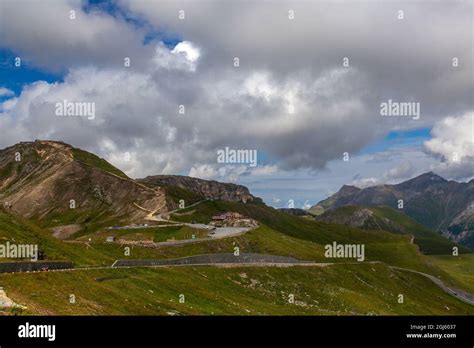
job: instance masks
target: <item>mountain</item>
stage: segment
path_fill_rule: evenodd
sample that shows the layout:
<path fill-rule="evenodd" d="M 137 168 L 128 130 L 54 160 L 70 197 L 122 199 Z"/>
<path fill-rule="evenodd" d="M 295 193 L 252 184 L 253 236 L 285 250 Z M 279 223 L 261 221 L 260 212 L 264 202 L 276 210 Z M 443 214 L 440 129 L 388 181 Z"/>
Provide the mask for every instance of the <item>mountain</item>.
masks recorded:
<path fill-rule="evenodd" d="M 166 209 L 165 191 L 157 187 L 151 188 L 133 180 L 104 160 L 92 154 L 61 142 L 37 140 L 33 142 L 23 142 L 0 151 L 0 202 L 4 208 L 11 212 L 40 222 L 44 225 L 79 224 L 83 227 L 95 223 L 108 224 L 114 221 L 136 221 L 141 219 L 152 211 Z"/>
<path fill-rule="evenodd" d="M 349 186 L 345 186 L 337 193 L 313 206 L 309 211 L 321 215 L 324 211 L 347 205 L 370 206 L 388 206 L 398 210 L 399 200 L 403 200 L 403 206 L 400 210 L 422 225 L 439 232 L 458 242 L 474 248 L 474 207 L 474 179 L 467 183 L 461 183 L 454 181 L 449 181 L 436 174 L 429 172 L 396 185 L 379 185 L 361 189 Z"/>
<path fill-rule="evenodd" d="M 307 210 L 298 208 L 279 208 L 278 210 L 285 213 L 290 215 L 301 216 L 306 216 L 311 217 L 316 216 Z"/>
<path fill-rule="evenodd" d="M 224 183 L 200 179 L 191 177 L 175 175 L 156 175 L 137 180 L 150 187 L 163 187 L 166 193 L 171 205 L 177 205 L 182 198 L 187 206 L 188 205 L 204 199 L 246 203 L 249 202 L 261 202 L 261 199 L 251 195 L 247 187 L 231 183 Z"/>
<path fill-rule="evenodd" d="M 336 202 L 343 201 L 346 197 L 350 197 L 355 194 L 362 190 L 354 186 L 348 185 L 344 185 L 337 193 L 326 199 L 320 202 L 316 205 L 310 208 L 309 211 L 313 214 L 317 215 L 321 214 L 328 209 L 330 209 Z"/>
<path fill-rule="evenodd" d="M 335 223 L 371 230 L 382 230 L 398 234 L 410 234 L 414 236 L 413 242 L 418 245 L 421 251 L 425 254 L 450 254 L 453 248 L 456 244 L 432 230 L 418 223 L 408 216 L 400 211 L 386 206 L 378 207 L 365 207 L 348 205 L 350 206 L 343 206 L 328 210 L 315 218 L 318 221 L 330 223 Z M 461 251 L 468 251 L 468 249 L 459 246 Z"/>
<path fill-rule="evenodd" d="M 251 195 L 246 187 L 229 183 L 223 183 L 182 176 L 164 175 L 150 176 L 140 180 L 133 180 L 105 160 L 91 153 L 61 142 L 37 140 L 33 142 L 23 142 L 0 151 L 0 203 L 7 211 L 33 220 L 46 227 L 57 227 L 75 225 L 76 232 L 81 231 L 85 234 L 106 226 L 142 222 L 144 218 L 152 212 L 161 212 L 177 208 L 180 200 L 184 199 L 187 205 L 207 199 L 214 200 L 261 203 L 261 199 Z M 73 200 L 74 207 L 70 206 Z"/>

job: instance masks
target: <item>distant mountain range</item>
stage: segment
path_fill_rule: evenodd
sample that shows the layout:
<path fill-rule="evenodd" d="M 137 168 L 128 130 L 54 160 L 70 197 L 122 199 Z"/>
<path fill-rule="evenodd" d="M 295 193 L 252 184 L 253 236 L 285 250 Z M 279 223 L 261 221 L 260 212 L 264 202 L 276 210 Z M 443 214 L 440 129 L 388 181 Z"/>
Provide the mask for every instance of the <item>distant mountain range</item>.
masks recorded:
<path fill-rule="evenodd" d="M 420 224 L 440 233 L 454 241 L 465 245 L 474 248 L 474 179 L 467 183 L 446 180 L 433 172 L 429 172 L 404 182 L 394 185 L 379 185 L 361 189 L 354 186 L 345 185 L 337 193 L 313 206 L 309 210 L 312 214 L 319 215 L 342 206 L 377 207 L 387 206 L 404 213 Z M 401 199 L 403 207 L 399 209 Z"/>

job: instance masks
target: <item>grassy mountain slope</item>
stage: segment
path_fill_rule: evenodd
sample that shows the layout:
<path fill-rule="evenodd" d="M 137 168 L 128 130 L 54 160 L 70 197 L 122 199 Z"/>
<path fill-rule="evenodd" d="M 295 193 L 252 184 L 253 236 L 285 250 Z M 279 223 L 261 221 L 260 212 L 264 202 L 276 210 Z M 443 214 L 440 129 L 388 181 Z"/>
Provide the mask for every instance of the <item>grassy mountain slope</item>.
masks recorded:
<path fill-rule="evenodd" d="M 91 266 L 101 266 L 105 265 L 110 266 L 116 259 L 125 258 L 124 253 L 124 247 L 116 244 L 101 242 L 85 243 L 69 242 L 60 240 L 52 236 L 52 232 L 38 226 L 34 223 L 26 219 L 6 213 L 0 209 L 0 244 L 5 244 L 8 240 L 10 243 L 23 244 L 36 244 L 43 254 L 44 260 L 57 261 L 72 261 L 76 267 Z M 156 258 L 165 257 L 163 250 L 146 248 L 135 246 L 131 248 L 131 258 Z M 13 261 L 19 260 L 9 260 L 0 258 L 0 262 Z"/>
<path fill-rule="evenodd" d="M 196 229 L 186 226 L 179 226 L 171 225 L 169 226 L 164 226 L 124 229 L 108 229 L 97 232 L 91 235 L 84 236 L 78 239 L 81 240 L 90 240 L 96 242 L 105 241 L 107 237 L 114 237 L 123 240 L 144 241 L 163 242 L 171 240 L 182 240 L 196 238 L 196 239 L 208 237 L 208 230 Z"/>
<path fill-rule="evenodd" d="M 172 214 L 172 219 L 189 222 L 194 221 L 205 223 L 211 220 L 212 215 L 224 211 L 235 211 L 258 220 L 271 230 L 299 240 L 306 241 L 319 245 L 322 250 L 326 244 L 336 243 L 343 244 L 365 244 L 366 260 L 382 261 L 392 265 L 420 270 L 429 273 L 433 271 L 423 260 L 416 245 L 412 244 L 410 236 L 406 235 L 398 235 L 378 230 L 363 230 L 347 226 L 308 220 L 300 217 L 289 215 L 267 206 L 256 204 L 246 204 L 231 202 L 207 201 L 179 213 L 189 213 L 181 215 Z M 324 257 L 316 259 L 310 259 L 324 262 L 338 262 L 338 259 L 329 259 Z"/>
<path fill-rule="evenodd" d="M 97 169 L 103 170 L 104 172 L 111 173 L 120 177 L 127 179 L 129 179 L 127 175 L 115 167 L 105 160 L 93 154 L 78 148 L 71 148 L 71 152 L 74 159 L 80 161 L 85 164 Z"/>
<path fill-rule="evenodd" d="M 266 315 L 270 314 L 305 315 L 342 315 L 401 314 L 405 315 L 422 314 L 474 314 L 474 307 L 459 301 L 444 292 L 422 276 L 406 272 L 393 270 L 382 264 L 363 264 L 359 265 L 338 265 L 322 267 L 264 268 L 234 267 L 230 268 L 204 267 L 146 269 L 144 268 L 62 272 L 12 275 L 8 274 L 0 275 L 0 281 L 7 293 L 15 302 L 29 307 L 22 314 L 85 314 L 126 315 L 135 314 L 150 315 L 207 314 Z M 75 294 L 76 304 L 69 304 L 69 294 Z M 403 305 L 397 302 L 398 294 L 403 294 L 405 299 Z M 185 295 L 185 303 L 178 303 L 180 294 Z M 295 295 L 295 303 L 289 303 L 289 294 Z"/>
<path fill-rule="evenodd" d="M 473 294 L 474 294 L 474 254 L 464 254 L 457 257 L 443 255 L 429 256 L 428 261 L 448 274 L 464 289 Z"/>
<path fill-rule="evenodd" d="M 292 236 L 285 232 L 290 231 L 293 227 L 279 231 L 264 225 L 243 235 L 230 238 L 206 241 L 190 244 L 171 246 L 163 246 L 159 248 L 148 248 L 136 246 L 131 247 L 131 254 L 128 258 L 124 254 L 124 247 L 114 243 L 104 243 L 102 237 L 109 236 L 107 232 L 100 234 L 90 242 L 61 241 L 53 237 L 51 231 L 39 227 L 27 220 L 0 211 L 0 242 L 4 243 L 8 240 L 23 244 L 37 244 L 47 260 L 69 260 L 74 262 L 76 266 L 94 266 L 111 265 L 116 259 L 167 258 L 173 258 L 212 253 L 224 253 L 233 252 L 235 246 L 239 247 L 241 252 L 270 254 L 294 257 L 301 260 L 321 262 L 351 262 L 352 260 L 334 258 L 330 260 L 324 256 L 324 243 L 316 241 L 321 238 L 342 243 L 348 238 L 324 236 L 316 231 L 313 241 L 303 238 Z M 425 262 L 415 246 L 411 244 L 408 237 L 377 231 L 365 231 L 353 229 L 351 241 L 366 244 L 366 261 L 382 261 L 395 266 L 404 267 L 439 275 L 449 280 L 449 276 L 437 268 L 431 267 Z M 340 226 L 332 226 L 334 232 Z M 340 229 L 340 235 L 344 235 L 344 229 Z M 214 204 L 218 202 L 207 202 Z M 299 218 L 294 218 L 306 222 Z"/>
<path fill-rule="evenodd" d="M 321 215 L 317 217 L 317 221 L 331 222 L 365 229 L 376 230 L 383 230 L 399 234 L 410 234 L 414 236 L 414 243 L 418 245 L 423 253 L 428 254 L 451 254 L 453 246 L 458 246 L 462 252 L 470 252 L 467 248 L 457 245 L 441 235 L 418 223 L 402 212 L 386 206 L 380 207 L 342 206 L 325 212 Z"/>

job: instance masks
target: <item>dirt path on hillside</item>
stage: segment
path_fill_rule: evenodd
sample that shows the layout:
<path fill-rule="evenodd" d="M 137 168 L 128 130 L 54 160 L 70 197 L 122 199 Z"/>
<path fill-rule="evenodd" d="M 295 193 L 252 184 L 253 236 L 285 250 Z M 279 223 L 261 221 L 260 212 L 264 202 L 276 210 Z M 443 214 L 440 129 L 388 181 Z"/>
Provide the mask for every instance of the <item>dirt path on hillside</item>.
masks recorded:
<path fill-rule="evenodd" d="M 160 209 L 155 210 L 150 212 L 145 219 L 151 221 L 164 221 L 172 223 L 182 223 L 180 222 L 174 221 L 162 218 L 164 214 L 170 215 L 179 211 L 187 209 L 195 206 L 203 202 L 207 201 L 207 198 L 203 200 L 199 201 L 183 208 L 179 208 L 171 211 L 163 212 L 155 216 L 155 215 Z"/>

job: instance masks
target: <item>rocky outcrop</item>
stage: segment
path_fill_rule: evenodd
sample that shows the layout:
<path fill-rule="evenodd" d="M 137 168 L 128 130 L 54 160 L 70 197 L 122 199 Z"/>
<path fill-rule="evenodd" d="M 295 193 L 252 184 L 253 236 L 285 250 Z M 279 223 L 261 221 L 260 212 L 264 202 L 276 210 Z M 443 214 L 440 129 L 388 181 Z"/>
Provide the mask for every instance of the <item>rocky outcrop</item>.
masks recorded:
<path fill-rule="evenodd" d="M 138 181 L 146 185 L 153 187 L 177 187 L 195 193 L 205 199 L 240 202 L 246 203 L 258 199 L 252 195 L 251 195 L 247 187 L 240 185 L 229 183 L 223 183 L 215 181 L 210 181 L 191 177 L 174 175 L 158 175 L 154 176 L 149 176 L 143 179 L 139 179 Z"/>

